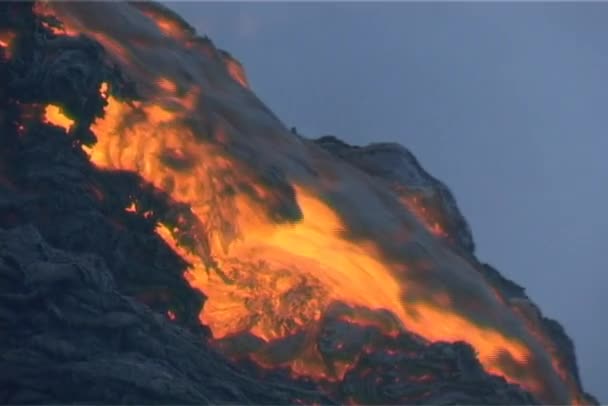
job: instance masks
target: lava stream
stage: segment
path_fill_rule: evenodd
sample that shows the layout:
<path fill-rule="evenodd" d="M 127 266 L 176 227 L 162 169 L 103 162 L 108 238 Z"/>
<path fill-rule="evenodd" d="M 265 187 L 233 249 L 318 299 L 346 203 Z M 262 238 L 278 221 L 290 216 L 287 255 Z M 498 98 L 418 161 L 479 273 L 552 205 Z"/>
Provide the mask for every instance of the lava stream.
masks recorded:
<path fill-rule="evenodd" d="M 532 331 L 522 316 L 500 300 L 475 268 L 440 241 L 445 233 L 439 224 L 431 225 L 434 234 L 425 228 L 411 205 L 403 205 L 394 194 L 375 185 L 371 178 L 290 133 L 249 90 L 240 66 L 215 49 L 209 41 L 194 37 L 185 25 L 171 16 L 128 3 L 49 3 L 44 11 L 54 13 L 66 26 L 66 32 L 87 34 L 102 44 L 110 56 L 136 84 L 140 100 L 130 104 L 109 96 L 105 117 L 92 125 L 99 142 L 86 150 L 98 167 L 134 171 L 178 202 L 187 204 L 202 226 L 194 231 L 199 246 L 185 248 L 176 236 L 185 231 L 159 223 L 158 232 L 172 247 L 192 264 L 187 280 L 209 297 L 200 319 L 210 326 L 216 338 L 246 330 L 266 340 L 284 337 L 319 319 L 330 303 L 336 300 L 356 306 L 390 311 L 399 322 L 400 329 L 412 331 L 430 341 L 466 341 L 474 347 L 484 368 L 526 388 L 544 402 L 559 403 L 573 402 L 580 395 L 570 373 L 555 369 L 552 354 L 544 348 L 538 331 Z M 47 121 L 63 126 L 70 124 L 57 107 L 47 106 Z M 281 298 L 290 293 L 297 298 L 287 302 Z M 314 373 L 304 367 L 299 371 Z"/>

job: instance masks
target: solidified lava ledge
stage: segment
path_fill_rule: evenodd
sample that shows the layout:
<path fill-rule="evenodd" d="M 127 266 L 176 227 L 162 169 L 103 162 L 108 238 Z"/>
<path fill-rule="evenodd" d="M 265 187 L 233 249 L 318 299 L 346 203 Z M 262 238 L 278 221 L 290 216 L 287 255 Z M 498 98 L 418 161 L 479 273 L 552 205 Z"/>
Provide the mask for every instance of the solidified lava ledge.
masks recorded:
<path fill-rule="evenodd" d="M 598 404 L 580 382 L 573 344 L 558 322 L 547 318 L 519 286 L 476 258 L 472 234 L 447 186 L 427 173 L 406 147 L 385 143 L 354 147 L 331 135 L 311 140 L 289 131 L 251 91 L 242 65 L 170 11 L 154 3 L 0 2 L 0 395 L 1 403 L 197 404 Z"/>

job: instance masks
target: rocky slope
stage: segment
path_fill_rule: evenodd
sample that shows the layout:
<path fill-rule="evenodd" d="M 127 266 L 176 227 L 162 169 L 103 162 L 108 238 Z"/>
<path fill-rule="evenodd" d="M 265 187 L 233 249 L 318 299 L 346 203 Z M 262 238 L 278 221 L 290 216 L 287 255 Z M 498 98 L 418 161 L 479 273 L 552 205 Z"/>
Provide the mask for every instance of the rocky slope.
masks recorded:
<path fill-rule="evenodd" d="M 329 402 L 320 393 L 276 380 L 260 380 L 235 368 L 196 336 L 138 302 L 119 293 L 112 275 L 100 257 L 88 254 L 70 254 L 50 247 L 32 225 L 14 227 L 10 231 L 0 230 L 0 277 L 3 283 L 0 292 L 0 320 L 4 332 L 0 336 L 1 362 L 0 383 L 0 399 L 7 404 L 91 403 L 118 404 L 216 404 L 220 403 L 257 404 L 293 403 L 296 399 L 308 403 Z"/>
<path fill-rule="evenodd" d="M 411 331 L 387 331 L 382 322 L 369 325 L 348 321 L 348 315 L 368 313 L 351 304 L 333 303 L 311 329 L 266 343 L 246 332 L 217 340 L 199 318 L 206 297 L 183 277 L 188 264 L 156 231 L 159 223 L 179 230 L 175 238 L 184 246 L 206 253 L 205 226 L 188 205 L 135 171 L 94 166 L 83 148 L 97 143 L 93 124 L 107 108 L 108 99 L 98 90 L 107 82 L 115 99 L 131 103 L 142 96 L 140 88 L 119 65 L 108 64 L 108 46 L 91 37 L 57 32 L 58 21 L 33 12 L 33 3 L 1 3 L 0 8 L 0 76 L 7 79 L 0 83 L 0 346 L 0 402 L 11 404 L 29 403 L 180 404 L 220 403 L 289 404 L 298 403 L 425 404 L 530 404 L 540 401 L 526 390 L 484 370 L 471 346 L 463 342 L 432 343 Z M 320 147 L 332 154 L 318 162 L 340 162 L 348 173 L 365 173 L 374 188 L 389 190 L 433 235 L 464 260 L 515 309 L 550 336 L 561 361 L 580 387 L 573 346 L 557 322 L 545 319 L 519 286 L 501 277 L 497 271 L 475 260 L 472 235 L 447 188 L 425 172 L 412 155 L 402 147 L 384 144 L 358 148 L 327 137 L 315 141 L 299 140 L 321 157 Z M 294 375 L 279 364 L 262 369 L 254 356 L 262 354 L 288 358 L 305 346 L 302 338 L 314 330 L 312 340 L 328 370 L 350 365 L 340 379 L 310 379 Z M 267 210 L 279 221 L 296 221 L 303 216 L 289 184 L 279 170 L 258 167 L 246 179 L 274 187 Z M 247 86 L 242 69 L 228 54 L 218 52 L 207 39 L 200 40 L 222 60 L 219 76 Z M 58 104 L 75 123 L 67 129 L 45 120 L 45 107 Z M 172 22 L 179 21 L 158 6 L 143 4 L 138 8 Z M 243 113 L 233 126 L 260 125 L 259 116 Z M 246 94 L 247 103 L 274 118 L 253 95 Z M 163 162 L 174 167 L 185 164 L 182 158 L 166 154 Z M 311 173 L 319 169 L 308 162 L 297 161 Z M 372 312 L 370 318 L 381 321 L 393 317 Z M 594 403 L 593 397 L 583 394 L 583 401 Z M 282 154 L 282 150 L 268 150 L 264 154 Z M 135 200 L 135 210 L 124 210 Z M 222 111 L 226 118 L 238 113 Z"/>

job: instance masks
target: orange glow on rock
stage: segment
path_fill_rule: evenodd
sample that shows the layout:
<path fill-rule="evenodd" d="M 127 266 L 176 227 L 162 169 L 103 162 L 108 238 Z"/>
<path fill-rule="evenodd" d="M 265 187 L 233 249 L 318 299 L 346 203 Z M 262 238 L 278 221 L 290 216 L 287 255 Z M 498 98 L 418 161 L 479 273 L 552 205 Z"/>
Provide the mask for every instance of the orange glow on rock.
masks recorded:
<path fill-rule="evenodd" d="M 4 53 L 9 60 L 12 56 L 12 46 L 13 42 L 16 37 L 15 33 L 11 31 L 1 31 L 0 34 L 0 47 L 4 48 Z"/>
<path fill-rule="evenodd" d="M 395 267 L 384 259 L 376 244 L 370 241 L 352 241 L 344 235 L 347 228 L 335 211 L 304 187 L 296 187 L 297 200 L 304 218 L 295 224 L 280 225 L 269 223 L 258 211 L 248 198 L 236 195 L 231 205 L 239 215 L 233 218 L 242 232 L 242 238 L 232 243 L 228 252 L 223 248 L 219 230 L 208 230 L 218 237 L 212 241 L 208 253 L 193 252 L 179 245 L 174 236 L 177 231 L 159 224 L 157 232 L 172 248 L 192 265 L 187 278 L 192 286 L 206 293 L 208 299 L 200 320 L 210 326 L 216 339 L 246 330 L 267 341 L 293 334 L 319 319 L 332 300 L 373 309 L 387 309 L 402 322 L 398 328 L 411 330 L 430 341 L 467 341 L 478 351 L 480 361 L 488 372 L 505 376 L 510 382 L 517 383 L 536 393 L 543 392 L 542 381 L 520 370 L 531 362 L 533 355 L 529 348 L 517 338 L 508 336 L 493 328 L 485 328 L 450 310 L 449 297 L 439 295 L 435 301 L 442 306 L 426 302 L 404 304 L 402 297 L 407 294 L 408 286 L 402 279 L 408 269 Z M 213 181 L 205 187 L 204 172 L 239 167 L 237 162 L 218 154 L 213 147 L 195 142 L 189 129 L 168 125 L 176 120 L 175 114 L 155 105 L 143 107 L 148 119 L 114 137 L 120 118 L 128 113 L 129 107 L 110 97 L 105 118 L 94 124 L 94 130 L 99 140 L 97 145 L 88 150 L 92 161 L 102 167 L 136 170 L 150 182 L 169 192 L 175 200 L 188 203 L 203 224 L 209 224 L 213 209 L 205 205 L 213 196 L 209 195 Z M 290 364 L 293 372 L 319 378 L 327 378 L 328 374 L 322 361 L 312 348 L 306 356 Z M 192 161 L 191 157 L 197 157 L 193 167 L 187 170 L 173 169 L 158 159 L 167 150 L 176 161 Z M 284 299 L 303 284 L 311 295 L 303 306 L 293 306 Z M 504 356 L 521 367 L 516 376 L 505 374 L 501 367 Z M 219 270 L 212 270 L 203 257 L 212 251 Z M 255 358 L 261 365 L 272 366 L 269 359 L 257 354 Z M 157 138 L 153 127 L 165 128 L 161 138 Z M 256 185 L 259 196 L 269 192 L 261 185 Z M 171 179 L 171 190 L 164 186 L 164 179 Z M 340 370 L 342 376 L 347 369 L 345 365 Z"/>
<path fill-rule="evenodd" d="M 163 34 L 168 37 L 180 41 L 186 41 L 191 35 L 188 28 L 181 22 L 176 19 L 169 10 L 152 3 L 143 3 L 136 5 L 142 14 L 148 17 Z"/>
<path fill-rule="evenodd" d="M 440 221 L 436 219 L 436 216 L 432 214 L 430 210 L 422 204 L 420 197 L 416 196 L 408 196 L 400 198 L 404 204 L 425 226 L 433 235 L 442 238 L 448 237 L 447 233 L 443 227 Z"/>
<path fill-rule="evenodd" d="M 177 91 L 177 87 L 175 83 L 169 79 L 165 78 L 159 78 L 158 82 L 157 83 L 159 87 L 163 90 L 168 93 L 174 93 Z"/>
<path fill-rule="evenodd" d="M 83 4 L 56 2 L 51 7 L 68 28 L 96 38 L 136 84 L 142 100 L 129 104 L 108 95 L 105 116 L 91 126 L 98 140 L 93 147 L 83 147 L 97 167 L 133 171 L 180 204 L 186 205 L 200 226 L 187 228 L 185 223 L 156 225 L 157 234 L 191 265 L 185 277 L 193 288 L 200 289 L 209 297 L 199 318 L 210 327 L 216 339 L 247 331 L 266 342 L 298 334 L 314 334 L 313 327 L 335 301 L 363 309 L 347 321 L 377 327 L 389 336 L 408 330 L 429 341 L 466 341 L 474 348 L 485 370 L 518 384 L 546 403 L 575 402 L 579 389 L 563 393 L 574 381 L 571 375 L 555 366 L 555 356 L 543 345 L 549 338 L 541 331 L 535 332 L 525 320 L 530 316 L 513 311 L 469 264 L 442 242 L 447 235 L 440 219 L 416 197 L 407 200 L 379 188 L 337 159 L 296 138 L 249 92 L 239 91 L 225 75 L 225 68 L 242 86 L 248 86 L 241 66 L 195 54 L 187 45 L 186 30 L 166 15 L 144 10 L 143 14 L 125 2 L 115 8 L 122 13 L 131 12 L 133 26 L 115 28 L 112 18 L 98 19 L 97 14 L 111 15 L 113 5 L 101 3 Z M 310 338 L 290 366 L 293 373 L 318 377 L 330 376 Z M 287 199 L 281 179 L 266 174 L 279 167 L 302 215 L 287 220 L 276 220 L 269 212 L 273 204 Z M 46 106 L 46 120 L 67 129 L 71 123 L 56 106 Z M 142 46 L 159 36 L 150 32 L 150 18 L 167 37 L 153 47 Z M 272 367 L 275 358 L 269 352 L 253 356 L 260 365 Z M 183 246 L 178 236 L 186 232 L 197 243 Z M 337 377 L 343 374 L 350 365 L 337 366 Z M 137 212 L 135 203 L 125 210 Z M 137 23 L 146 28 L 135 33 Z M 383 319 L 378 312 L 392 315 Z"/>
<path fill-rule="evenodd" d="M 60 107 L 53 105 L 48 105 L 45 109 L 45 120 L 49 123 L 62 128 L 67 131 L 68 131 L 73 124 L 74 120 L 67 118 Z"/>
<path fill-rule="evenodd" d="M 134 202 L 133 202 L 124 210 L 131 213 L 135 213 L 137 212 L 137 208 Z"/>
<path fill-rule="evenodd" d="M 224 56 L 224 62 L 229 74 L 232 78 L 234 80 L 242 86 L 249 89 L 249 84 L 247 80 L 245 72 L 241 64 L 237 61 L 231 58 L 232 57 Z"/>

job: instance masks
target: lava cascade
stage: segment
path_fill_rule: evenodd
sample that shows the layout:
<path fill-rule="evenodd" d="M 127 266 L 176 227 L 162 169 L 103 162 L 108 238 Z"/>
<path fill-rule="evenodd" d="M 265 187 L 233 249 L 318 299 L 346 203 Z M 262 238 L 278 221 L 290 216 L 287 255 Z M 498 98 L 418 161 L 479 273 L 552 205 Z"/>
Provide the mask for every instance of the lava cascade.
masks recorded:
<path fill-rule="evenodd" d="M 111 59 L 137 87 L 138 100 L 128 102 L 112 96 L 112 87 L 101 89 L 107 97 L 105 116 L 90 127 L 97 138 L 95 145 L 84 147 L 93 163 L 100 168 L 134 171 L 178 202 L 188 205 L 199 226 L 192 229 L 158 222 L 157 231 L 191 266 L 186 277 L 192 286 L 205 292 L 208 298 L 200 317 L 211 329 L 216 341 L 246 333 L 269 344 L 304 331 L 313 332 L 328 310 L 342 302 L 351 308 L 349 322 L 377 325 L 387 335 L 409 330 L 427 343 L 465 341 L 474 348 L 485 370 L 521 386 L 545 403 L 581 403 L 582 393 L 571 372 L 562 367 L 549 338 L 526 312 L 516 311 L 480 274 L 471 263 L 448 246 L 444 228 L 417 199 L 405 199 L 373 181 L 370 176 L 327 153 L 318 146 L 291 133 L 251 92 L 240 64 L 216 48 L 170 12 L 149 3 L 39 3 L 37 12 L 54 15 L 63 25 L 64 35 L 87 35 L 102 45 Z M 288 365 L 294 374 L 319 379 L 341 379 L 349 368 L 347 364 L 338 372 L 328 370 L 311 342 L 296 359 L 255 358 L 262 366 Z M 61 106 L 46 106 L 47 120 L 68 129 L 73 122 L 61 112 Z M 141 211 L 140 202 L 134 201 L 124 210 Z"/>

